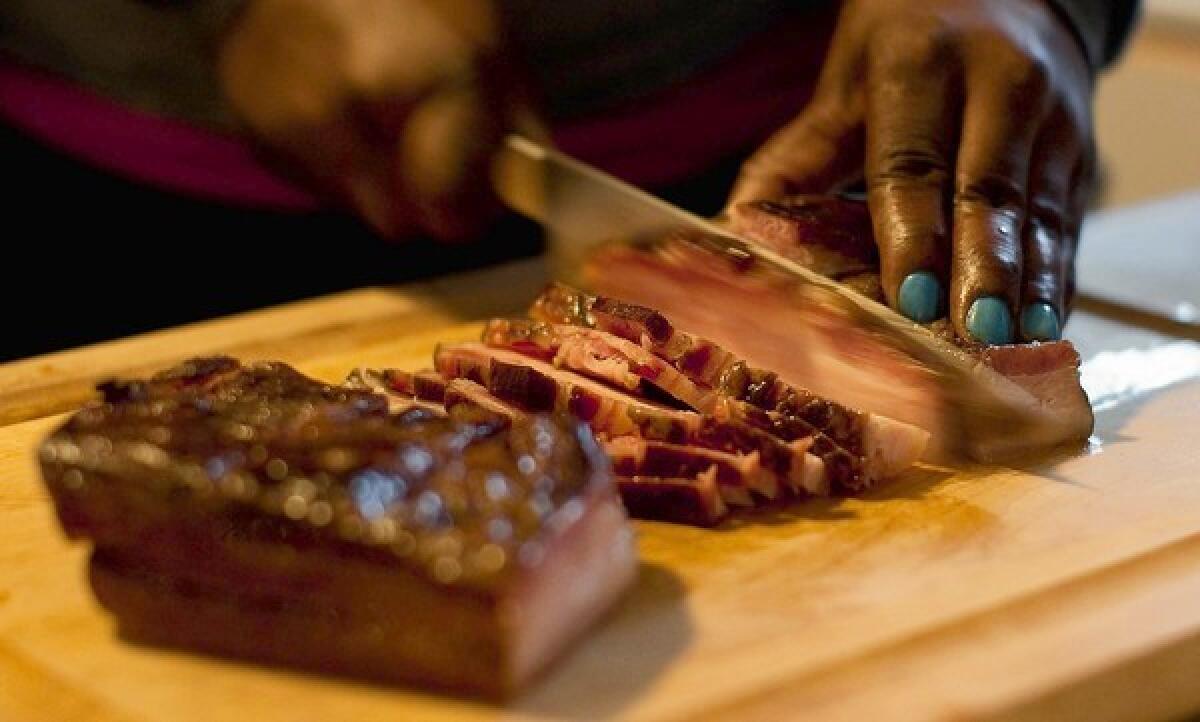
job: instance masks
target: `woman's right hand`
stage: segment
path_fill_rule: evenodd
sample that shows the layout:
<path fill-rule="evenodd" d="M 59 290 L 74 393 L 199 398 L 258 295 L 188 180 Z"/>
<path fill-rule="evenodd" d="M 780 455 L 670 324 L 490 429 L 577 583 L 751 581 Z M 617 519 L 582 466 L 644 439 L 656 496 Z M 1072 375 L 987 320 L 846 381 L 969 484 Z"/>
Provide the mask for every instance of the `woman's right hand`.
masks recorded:
<path fill-rule="evenodd" d="M 491 0 L 253 0 L 229 30 L 220 49 L 219 65 L 224 91 L 235 113 L 286 168 L 355 211 L 377 232 L 391 239 L 422 231 L 443 238 L 469 237 L 497 208 L 488 185 L 490 157 L 506 132 L 516 127 L 534 133 L 532 116 L 517 99 L 516 84 L 503 59 L 499 17 Z"/>

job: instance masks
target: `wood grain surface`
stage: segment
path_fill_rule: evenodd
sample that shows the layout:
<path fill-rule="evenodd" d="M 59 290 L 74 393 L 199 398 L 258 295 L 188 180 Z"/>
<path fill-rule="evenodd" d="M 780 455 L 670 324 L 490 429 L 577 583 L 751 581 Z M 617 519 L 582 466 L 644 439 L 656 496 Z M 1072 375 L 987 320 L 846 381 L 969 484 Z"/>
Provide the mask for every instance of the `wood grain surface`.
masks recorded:
<path fill-rule="evenodd" d="M 733 720 L 1006 719 L 1127 720 L 1172 718 L 1200 706 L 1200 452 L 1200 383 L 1188 366 L 1200 357 L 1200 345 L 1080 312 L 1069 328 L 1085 357 L 1098 408 L 1096 436 L 1084 454 L 1030 461 L 1024 468 L 916 469 L 868 498 L 811 502 L 743 517 L 716 531 L 638 522 L 642 572 L 629 598 L 540 683 L 505 707 L 131 645 L 115 637 L 112 623 L 93 601 L 83 577 L 84 549 L 63 541 L 34 465 L 35 444 L 88 395 L 95 378 L 155 368 L 196 353 L 222 351 L 288 360 L 305 372 L 335 381 L 356 364 L 422 366 L 437 341 L 471 338 L 486 314 L 519 308 L 545 279 L 538 264 L 528 263 L 405 289 L 365 290 L 0 367 L 0 567 L 0 720 L 491 720 L 558 719 Z"/>

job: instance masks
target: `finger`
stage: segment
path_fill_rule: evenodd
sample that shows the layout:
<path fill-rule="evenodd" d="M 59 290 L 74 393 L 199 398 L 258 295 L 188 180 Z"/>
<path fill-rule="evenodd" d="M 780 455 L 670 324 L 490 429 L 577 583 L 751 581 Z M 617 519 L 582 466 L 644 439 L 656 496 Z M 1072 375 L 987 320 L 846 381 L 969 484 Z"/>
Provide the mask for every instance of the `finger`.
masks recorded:
<path fill-rule="evenodd" d="M 1023 257 L 1021 302 L 1019 320 L 1021 338 L 1026 341 L 1057 340 L 1061 335 L 1062 322 L 1065 317 L 1067 219 L 1072 203 L 1070 186 L 1073 172 L 1079 162 L 1078 142 L 1065 114 L 1059 111 L 1051 115 L 1035 145 L 1029 180 L 1029 199 L 1022 247 Z"/>
<path fill-rule="evenodd" d="M 781 198 L 798 193 L 817 193 L 828 192 L 853 179 L 861 172 L 862 143 L 861 124 L 848 118 L 845 110 L 833 110 L 822 100 L 809 107 L 801 116 L 778 132 L 744 164 L 730 196 L 729 208 L 743 202 Z"/>
<path fill-rule="evenodd" d="M 948 269 L 945 259 L 949 244 L 945 202 L 947 196 L 959 108 L 955 101 L 952 49 L 935 34 L 908 33 L 902 36 L 885 38 L 876 45 L 881 49 L 868 72 L 865 169 L 869 204 L 881 260 L 881 281 L 888 302 L 906 317 L 926 324 L 944 315 L 944 284 Z"/>
<path fill-rule="evenodd" d="M 967 77 L 967 97 L 956 167 L 951 269 L 951 319 L 959 336 L 988 344 L 1011 343 L 1015 337 L 1014 315 L 1021 291 L 1022 234 L 1033 145 L 1047 104 L 1043 76 L 1024 65 L 1029 62 L 1022 57 L 1010 69 L 991 63 L 977 70 L 976 77 Z"/>

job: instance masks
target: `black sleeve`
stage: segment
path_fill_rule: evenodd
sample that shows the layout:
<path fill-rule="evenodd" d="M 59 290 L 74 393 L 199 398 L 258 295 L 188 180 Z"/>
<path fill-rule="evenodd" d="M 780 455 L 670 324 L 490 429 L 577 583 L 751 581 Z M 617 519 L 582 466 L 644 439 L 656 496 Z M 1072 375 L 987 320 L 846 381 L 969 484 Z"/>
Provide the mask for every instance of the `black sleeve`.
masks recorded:
<path fill-rule="evenodd" d="M 1140 10 L 1141 0 L 1048 0 L 1072 26 L 1085 51 L 1093 70 L 1099 70 L 1110 64 L 1121 52 L 1136 22 Z"/>

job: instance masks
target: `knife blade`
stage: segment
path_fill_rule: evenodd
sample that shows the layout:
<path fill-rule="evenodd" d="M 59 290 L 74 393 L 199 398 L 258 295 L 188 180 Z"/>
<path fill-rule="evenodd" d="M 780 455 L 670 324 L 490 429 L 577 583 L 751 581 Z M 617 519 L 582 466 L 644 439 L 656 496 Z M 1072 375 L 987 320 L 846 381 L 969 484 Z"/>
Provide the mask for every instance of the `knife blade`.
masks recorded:
<path fill-rule="evenodd" d="M 977 457 L 998 456 L 987 450 L 1003 443 L 1002 437 L 1021 434 L 1050 433 L 1051 419 L 1021 388 L 987 368 L 977 359 L 890 309 L 806 268 L 772 250 L 742 238 L 717 223 L 688 212 L 567 155 L 520 136 L 509 136 L 493 163 L 493 183 L 499 197 L 513 209 L 545 225 L 548 235 L 551 269 L 558 278 L 579 285 L 586 258 L 603 245 L 664 236 L 686 230 L 685 240 L 714 252 L 750 260 L 792 284 L 810 301 L 832 306 L 937 373 L 948 401 L 958 412 Z"/>

